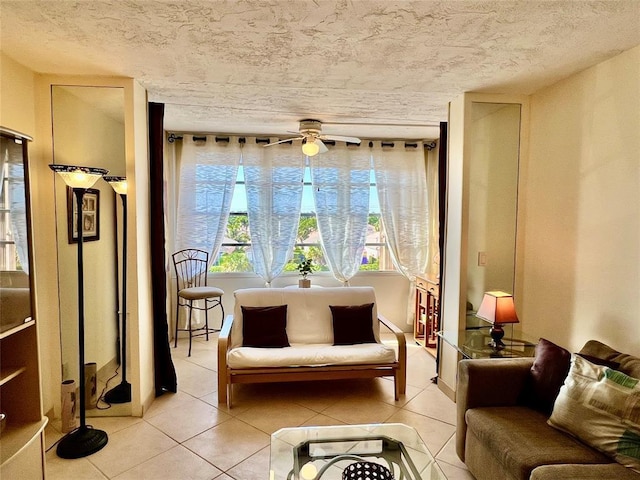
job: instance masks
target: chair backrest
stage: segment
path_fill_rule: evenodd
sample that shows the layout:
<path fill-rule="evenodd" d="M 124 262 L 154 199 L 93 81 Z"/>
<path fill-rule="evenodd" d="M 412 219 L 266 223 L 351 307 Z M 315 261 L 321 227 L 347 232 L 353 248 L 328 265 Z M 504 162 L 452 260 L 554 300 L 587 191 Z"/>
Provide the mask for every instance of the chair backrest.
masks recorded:
<path fill-rule="evenodd" d="M 185 288 L 207 286 L 208 252 L 197 249 L 184 249 L 173 254 L 172 256 L 176 274 L 177 286 L 177 292 Z"/>

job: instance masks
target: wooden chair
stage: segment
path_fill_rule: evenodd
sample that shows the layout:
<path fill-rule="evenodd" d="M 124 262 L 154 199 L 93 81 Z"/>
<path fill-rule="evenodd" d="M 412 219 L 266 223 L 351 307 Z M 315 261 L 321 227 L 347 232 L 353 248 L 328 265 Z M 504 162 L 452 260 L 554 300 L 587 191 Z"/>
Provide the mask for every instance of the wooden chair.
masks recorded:
<path fill-rule="evenodd" d="M 177 345 L 178 331 L 189 331 L 189 347 L 188 356 L 191 356 L 192 337 L 205 335 L 208 342 L 210 334 L 221 330 L 209 327 L 208 320 L 208 310 L 220 306 L 222 313 L 221 328 L 224 321 L 224 308 L 222 304 L 222 298 L 224 291 L 218 288 L 207 285 L 208 252 L 197 249 L 184 249 L 172 255 L 176 276 L 177 290 L 174 349 Z M 192 314 L 194 309 L 205 312 L 205 326 L 196 329 L 192 329 Z M 178 328 L 179 311 L 180 307 L 188 307 L 188 327 L 183 329 Z"/>

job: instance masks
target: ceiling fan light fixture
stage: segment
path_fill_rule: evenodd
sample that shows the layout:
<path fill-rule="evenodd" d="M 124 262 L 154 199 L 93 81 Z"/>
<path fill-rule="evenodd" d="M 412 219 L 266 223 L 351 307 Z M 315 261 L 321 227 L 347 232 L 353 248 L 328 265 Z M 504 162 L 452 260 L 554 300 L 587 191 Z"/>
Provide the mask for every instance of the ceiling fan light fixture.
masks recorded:
<path fill-rule="evenodd" d="M 305 155 L 310 157 L 318 154 L 320 150 L 320 146 L 317 144 L 315 140 L 310 142 L 307 138 L 304 143 L 302 145 L 302 151 Z"/>

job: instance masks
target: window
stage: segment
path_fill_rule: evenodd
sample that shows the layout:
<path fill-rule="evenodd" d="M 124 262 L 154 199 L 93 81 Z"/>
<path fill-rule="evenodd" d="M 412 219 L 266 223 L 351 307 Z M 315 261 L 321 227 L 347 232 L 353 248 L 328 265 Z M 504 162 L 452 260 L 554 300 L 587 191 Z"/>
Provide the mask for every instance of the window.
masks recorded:
<path fill-rule="evenodd" d="M 251 272 L 251 238 L 247 215 L 246 194 L 243 167 L 239 166 L 226 233 L 216 260 L 211 268 L 211 272 Z M 328 267 L 322 251 L 314 208 L 310 166 L 308 160 L 304 170 L 302 206 L 297 238 L 292 257 L 285 267 L 284 272 L 296 272 L 296 264 L 301 255 L 313 259 L 320 271 L 329 271 Z M 369 217 L 367 237 L 360 270 L 375 271 L 394 270 L 387 248 L 383 232 L 374 173 L 371 169 Z"/>

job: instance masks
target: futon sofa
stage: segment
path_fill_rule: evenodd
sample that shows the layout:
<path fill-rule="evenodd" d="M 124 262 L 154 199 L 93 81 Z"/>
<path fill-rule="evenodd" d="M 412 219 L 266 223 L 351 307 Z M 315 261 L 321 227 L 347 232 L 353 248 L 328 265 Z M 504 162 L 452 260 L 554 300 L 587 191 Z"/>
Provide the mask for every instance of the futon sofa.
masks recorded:
<path fill-rule="evenodd" d="M 594 340 L 588 341 L 578 354 L 573 354 L 545 339 L 540 339 L 534 358 L 463 360 L 458 365 L 456 451 L 477 480 L 640 480 L 640 388 L 636 379 L 640 379 L 640 358 L 618 352 L 603 343 Z"/>
<path fill-rule="evenodd" d="M 232 407 L 232 388 L 234 384 L 381 377 L 393 377 L 396 401 L 406 391 L 406 342 L 404 334 L 399 328 L 378 313 L 374 289 L 370 287 L 337 287 L 333 288 L 261 288 L 241 289 L 234 292 L 235 301 L 234 314 L 226 318 L 218 340 L 218 401 Z M 380 341 L 380 323 L 395 334 L 395 347 Z"/>

